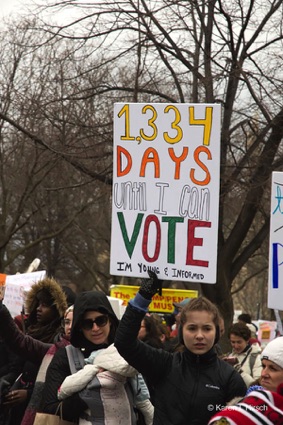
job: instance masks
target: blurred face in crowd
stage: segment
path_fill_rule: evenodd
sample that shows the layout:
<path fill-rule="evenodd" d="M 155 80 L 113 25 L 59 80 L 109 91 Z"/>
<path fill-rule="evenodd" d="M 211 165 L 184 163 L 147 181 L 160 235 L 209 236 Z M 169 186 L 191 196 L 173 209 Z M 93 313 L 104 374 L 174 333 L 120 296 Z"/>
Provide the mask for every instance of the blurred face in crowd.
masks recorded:
<path fill-rule="evenodd" d="M 245 349 L 247 347 L 248 341 L 247 341 L 243 338 L 234 334 L 231 334 L 230 337 L 230 341 L 233 351 L 238 354 L 242 353 Z"/>
<path fill-rule="evenodd" d="M 36 310 L 36 318 L 38 323 L 45 324 L 49 323 L 57 317 L 56 310 L 51 306 L 47 304 L 42 301 L 40 301 L 38 306 Z"/>
<path fill-rule="evenodd" d="M 279 385 L 283 383 L 283 369 L 275 363 L 269 360 L 263 358 L 262 362 L 261 383 L 262 386 L 267 390 L 276 392 Z"/>
<path fill-rule="evenodd" d="M 183 329 L 182 330 L 184 343 L 188 350 L 194 353 L 199 355 L 204 354 L 210 350 L 213 347 L 216 335 L 216 327 L 213 318 L 212 314 L 204 310 L 205 311 L 191 311 L 186 314 L 186 321 L 183 325 Z"/>
<path fill-rule="evenodd" d="M 223 318 L 221 316 L 219 319 L 219 327 L 220 337 L 222 337 L 224 335 L 225 331 L 225 323 Z"/>
<path fill-rule="evenodd" d="M 84 315 L 81 326 L 82 331 L 86 339 L 93 343 L 97 345 L 104 344 L 108 344 L 108 338 L 110 330 L 110 321 L 108 316 L 97 311 L 87 311 Z"/>
<path fill-rule="evenodd" d="M 66 336 L 70 336 L 71 332 L 72 323 L 73 317 L 73 311 L 69 311 L 65 317 L 64 320 L 64 332 Z"/>
<path fill-rule="evenodd" d="M 179 307 L 177 308 L 178 312 L 175 316 L 175 319 L 177 327 L 180 325 L 180 321 L 182 309 L 182 307 Z"/>
<path fill-rule="evenodd" d="M 140 328 L 138 335 L 138 339 L 143 340 L 146 338 L 147 332 L 145 324 L 145 322 L 146 321 L 142 320 Z"/>

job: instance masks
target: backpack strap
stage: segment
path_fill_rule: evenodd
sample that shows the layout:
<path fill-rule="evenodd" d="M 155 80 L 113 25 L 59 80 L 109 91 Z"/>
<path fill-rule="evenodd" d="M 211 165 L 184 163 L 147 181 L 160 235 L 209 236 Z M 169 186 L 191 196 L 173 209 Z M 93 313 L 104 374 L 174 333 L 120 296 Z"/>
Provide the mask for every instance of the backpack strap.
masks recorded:
<path fill-rule="evenodd" d="M 251 372 L 252 377 L 253 375 L 253 368 L 255 364 L 255 362 L 257 358 L 260 353 L 253 353 L 250 355 L 249 364 Z"/>
<path fill-rule="evenodd" d="M 75 373 L 83 368 L 85 364 L 83 355 L 79 349 L 71 345 L 67 345 L 66 348 L 70 369 L 72 374 Z"/>
<path fill-rule="evenodd" d="M 248 358 L 252 350 L 252 347 L 250 347 L 246 353 L 246 354 L 244 358 L 240 364 L 241 366 L 242 367 Z"/>

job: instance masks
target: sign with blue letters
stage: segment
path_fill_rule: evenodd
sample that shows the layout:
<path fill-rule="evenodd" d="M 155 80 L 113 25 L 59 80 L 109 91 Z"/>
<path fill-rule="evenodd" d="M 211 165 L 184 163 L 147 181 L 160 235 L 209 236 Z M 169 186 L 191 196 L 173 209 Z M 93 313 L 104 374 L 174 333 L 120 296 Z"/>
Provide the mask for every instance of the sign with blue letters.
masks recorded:
<path fill-rule="evenodd" d="M 283 310 L 283 172 L 273 172 L 272 175 L 271 200 L 270 227 L 270 237 L 269 260 L 269 275 L 268 298 L 268 307 L 274 309 Z"/>

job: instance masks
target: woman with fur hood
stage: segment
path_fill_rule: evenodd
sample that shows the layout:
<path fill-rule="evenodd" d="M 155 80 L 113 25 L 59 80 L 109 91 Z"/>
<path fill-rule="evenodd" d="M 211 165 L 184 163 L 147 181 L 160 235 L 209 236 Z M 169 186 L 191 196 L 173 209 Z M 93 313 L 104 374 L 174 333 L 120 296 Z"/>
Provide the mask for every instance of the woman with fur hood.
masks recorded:
<path fill-rule="evenodd" d="M 53 344 L 56 338 L 61 331 L 61 322 L 67 307 L 66 296 L 58 283 L 53 278 L 45 278 L 33 285 L 27 295 L 26 304 L 28 315 L 25 319 L 22 327 L 26 334 L 37 340 L 47 344 Z M 22 360 L 22 373 L 5 398 L 4 405 L 10 408 L 10 424 L 15 425 L 20 424 L 33 390 L 34 384 L 40 364 L 36 364 L 33 360 L 29 361 L 24 358 Z M 5 339 L 5 333 L 8 341 L 7 335 L 0 326 L 0 331 Z M 15 351 L 20 352 L 22 348 L 18 346 Z M 24 349 L 29 350 L 28 345 Z"/>
<path fill-rule="evenodd" d="M 67 307 L 66 297 L 62 289 L 56 280 L 52 278 L 46 278 L 33 285 L 27 294 L 25 303 L 28 314 L 21 329 L 25 329 L 25 333 L 43 342 L 53 343 L 56 336 L 61 330 L 61 322 Z"/>

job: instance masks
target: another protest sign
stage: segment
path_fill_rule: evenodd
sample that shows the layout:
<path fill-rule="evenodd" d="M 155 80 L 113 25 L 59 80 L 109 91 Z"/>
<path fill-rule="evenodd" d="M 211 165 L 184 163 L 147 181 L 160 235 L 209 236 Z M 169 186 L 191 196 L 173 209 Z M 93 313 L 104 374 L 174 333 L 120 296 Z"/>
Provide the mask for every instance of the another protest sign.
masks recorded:
<path fill-rule="evenodd" d="M 283 172 L 273 172 L 272 175 L 271 200 L 270 223 L 269 261 L 269 271 L 268 294 L 268 307 L 276 310 L 283 310 Z"/>
<path fill-rule="evenodd" d="M 166 313 L 170 314 L 175 310 L 174 303 L 179 303 L 187 298 L 198 298 L 198 291 L 194 290 L 183 290 L 163 288 L 161 296 L 157 294 L 153 296 L 152 302 L 149 306 L 149 311 L 151 312 Z M 112 285 L 110 289 L 110 296 L 116 298 L 123 302 L 123 306 L 126 307 L 130 299 L 134 298 L 139 289 L 139 286 L 123 285 Z"/>
<path fill-rule="evenodd" d="M 37 272 L 9 275 L 6 276 L 6 288 L 5 292 L 4 303 L 10 312 L 13 317 L 21 313 L 22 312 L 25 299 L 25 293 L 30 289 L 33 284 L 46 277 L 46 271 L 37 271 Z"/>
<path fill-rule="evenodd" d="M 216 283 L 220 165 L 220 104 L 143 104 L 128 103 L 114 105 L 114 143 L 111 252 L 110 269 L 111 274 L 140 277 L 147 277 L 148 268 L 154 270 L 161 279 L 211 283 Z"/>

